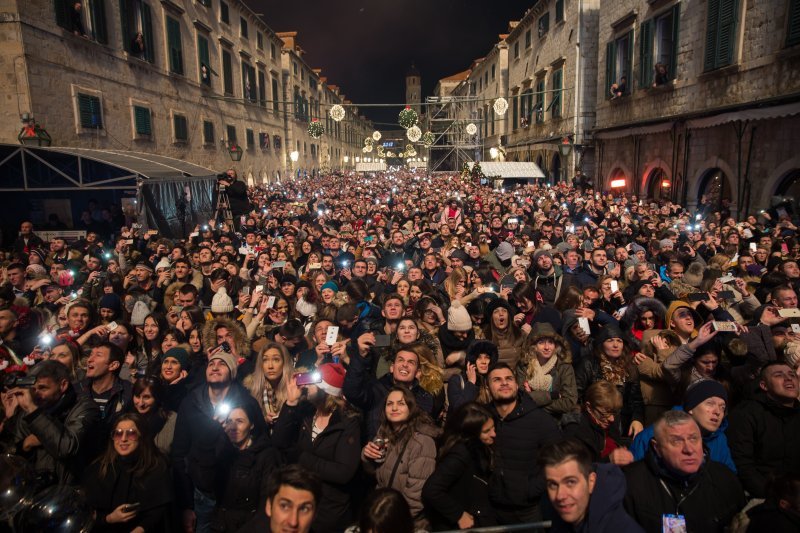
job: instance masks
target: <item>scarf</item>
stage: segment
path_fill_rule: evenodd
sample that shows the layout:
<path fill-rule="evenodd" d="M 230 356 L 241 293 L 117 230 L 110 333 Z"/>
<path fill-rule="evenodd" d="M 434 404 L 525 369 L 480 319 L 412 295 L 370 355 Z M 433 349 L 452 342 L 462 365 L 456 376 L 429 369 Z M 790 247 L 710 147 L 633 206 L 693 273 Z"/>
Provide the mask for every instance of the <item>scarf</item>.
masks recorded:
<path fill-rule="evenodd" d="M 554 353 L 544 365 L 539 364 L 538 358 L 534 357 L 532 359 L 528 374 L 529 374 L 528 382 L 532 390 L 539 391 L 544 391 L 551 392 L 553 381 L 553 377 L 550 373 L 556 365 L 558 358 Z"/>
<path fill-rule="evenodd" d="M 607 358 L 605 354 L 600 354 L 600 368 L 603 379 L 604 380 L 617 386 L 623 386 L 627 380 L 627 370 L 624 362 L 622 358 L 615 360 Z"/>

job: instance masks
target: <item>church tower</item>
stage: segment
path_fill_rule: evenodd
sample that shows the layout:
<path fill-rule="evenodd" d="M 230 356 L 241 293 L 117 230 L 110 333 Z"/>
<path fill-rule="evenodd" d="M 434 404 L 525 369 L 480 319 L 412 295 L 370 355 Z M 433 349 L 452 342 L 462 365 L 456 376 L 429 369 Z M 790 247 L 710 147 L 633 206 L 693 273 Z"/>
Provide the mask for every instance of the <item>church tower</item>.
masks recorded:
<path fill-rule="evenodd" d="M 406 86 L 405 95 L 405 103 L 411 106 L 418 114 L 422 114 L 421 105 L 422 99 L 421 74 L 412 62 L 411 68 L 407 71 L 405 81 Z"/>

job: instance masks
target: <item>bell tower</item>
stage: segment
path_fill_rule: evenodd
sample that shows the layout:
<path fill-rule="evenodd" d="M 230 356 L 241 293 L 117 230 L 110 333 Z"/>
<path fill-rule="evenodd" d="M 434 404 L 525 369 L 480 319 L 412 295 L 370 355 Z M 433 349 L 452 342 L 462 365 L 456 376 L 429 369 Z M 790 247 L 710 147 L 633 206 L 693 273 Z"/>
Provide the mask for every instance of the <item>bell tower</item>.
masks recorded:
<path fill-rule="evenodd" d="M 411 68 L 406 72 L 405 83 L 406 87 L 405 92 L 405 103 L 410 106 L 419 114 L 421 114 L 421 103 L 422 99 L 421 94 L 422 90 L 421 83 L 421 74 L 412 62 Z"/>

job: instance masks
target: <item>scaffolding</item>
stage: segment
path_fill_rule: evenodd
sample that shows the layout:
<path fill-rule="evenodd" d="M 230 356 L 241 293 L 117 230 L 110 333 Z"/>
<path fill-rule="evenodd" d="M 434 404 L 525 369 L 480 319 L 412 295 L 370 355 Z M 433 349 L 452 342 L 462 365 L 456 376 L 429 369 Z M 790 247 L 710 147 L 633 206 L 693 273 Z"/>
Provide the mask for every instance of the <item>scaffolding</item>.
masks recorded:
<path fill-rule="evenodd" d="M 483 152 L 482 121 L 479 111 L 479 100 L 474 94 L 474 87 L 469 83 L 467 89 L 470 95 L 462 96 L 427 97 L 425 101 L 427 130 L 434 135 L 434 144 L 430 147 L 428 166 L 430 172 L 443 171 L 461 171 L 465 163 L 479 161 Z M 467 133 L 468 124 L 475 124 L 477 131 L 473 136 Z"/>

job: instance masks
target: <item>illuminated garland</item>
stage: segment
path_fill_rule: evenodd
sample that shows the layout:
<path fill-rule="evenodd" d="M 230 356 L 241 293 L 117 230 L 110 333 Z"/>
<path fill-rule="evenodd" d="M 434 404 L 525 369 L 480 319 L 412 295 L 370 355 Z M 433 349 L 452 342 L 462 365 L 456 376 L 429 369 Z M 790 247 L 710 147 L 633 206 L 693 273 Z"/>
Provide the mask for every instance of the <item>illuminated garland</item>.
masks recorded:
<path fill-rule="evenodd" d="M 476 134 L 477 132 L 477 126 L 473 123 L 468 123 L 466 127 L 466 133 L 471 136 Z"/>
<path fill-rule="evenodd" d="M 408 129 L 416 125 L 418 121 L 418 115 L 410 106 L 406 106 L 400 113 L 398 119 L 399 125 L 405 129 Z"/>
<path fill-rule="evenodd" d="M 422 135 L 421 140 L 422 144 L 428 147 L 432 146 L 434 144 L 435 140 L 433 133 L 429 131 L 427 132 L 426 132 Z"/>
<path fill-rule="evenodd" d="M 377 142 L 378 141 L 380 140 L 382 136 L 380 132 L 380 131 L 375 130 L 372 135 L 372 139 Z"/>
<path fill-rule="evenodd" d="M 344 109 L 341 105 L 337 104 L 332 106 L 329 112 L 330 117 L 335 121 L 339 122 L 344 119 L 346 114 Z"/>
<path fill-rule="evenodd" d="M 312 138 L 317 139 L 323 135 L 324 131 L 324 127 L 321 122 L 317 119 L 313 119 L 308 126 L 308 133 Z"/>
<path fill-rule="evenodd" d="M 422 132 L 418 126 L 413 126 L 407 129 L 407 138 L 412 142 L 417 142 L 420 138 L 422 136 Z"/>

